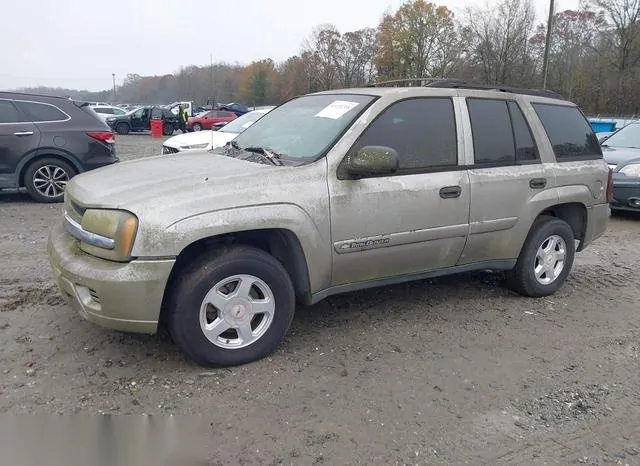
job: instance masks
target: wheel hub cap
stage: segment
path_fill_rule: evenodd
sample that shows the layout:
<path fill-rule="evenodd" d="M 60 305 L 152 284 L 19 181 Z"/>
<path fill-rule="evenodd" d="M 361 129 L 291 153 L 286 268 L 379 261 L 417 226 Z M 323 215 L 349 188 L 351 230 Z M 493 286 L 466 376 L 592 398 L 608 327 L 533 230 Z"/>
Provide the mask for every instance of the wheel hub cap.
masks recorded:
<path fill-rule="evenodd" d="M 41 167 L 34 173 L 33 180 L 33 185 L 40 194 L 44 196 L 53 198 L 58 197 L 63 194 L 67 183 L 69 180 L 69 175 L 63 168 L 53 165 L 46 165 Z"/>
<path fill-rule="evenodd" d="M 223 312 L 224 318 L 230 326 L 238 326 L 250 322 L 251 318 L 253 315 L 250 302 L 240 299 L 232 301 Z"/>
<path fill-rule="evenodd" d="M 548 285 L 554 282 L 561 274 L 565 267 L 567 250 L 567 246 L 563 238 L 557 235 L 552 235 L 544 240 L 537 251 L 534 266 L 534 273 L 537 281 L 543 285 Z"/>
<path fill-rule="evenodd" d="M 245 347 L 260 339 L 267 331 L 272 323 L 275 311 L 275 300 L 272 290 L 264 281 L 254 276 L 242 274 L 230 277 L 223 280 L 214 285 L 204 298 L 200 310 L 200 327 L 205 337 L 214 345 L 227 349 L 237 349 Z"/>

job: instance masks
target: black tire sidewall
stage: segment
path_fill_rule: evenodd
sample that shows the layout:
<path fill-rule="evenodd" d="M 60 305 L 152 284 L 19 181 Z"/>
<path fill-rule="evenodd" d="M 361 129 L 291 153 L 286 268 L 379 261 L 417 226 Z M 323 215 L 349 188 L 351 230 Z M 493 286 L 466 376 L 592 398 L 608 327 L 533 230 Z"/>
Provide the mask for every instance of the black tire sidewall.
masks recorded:
<path fill-rule="evenodd" d="M 44 158 L 31 163 L 24 172 L 24 185 L 31 198 L 36 202 L 47 203 L 53 203 L 62 202 L 64 198 L 64 195 L 54 198 L 47 197 L 39 193 L 33 184 L 33 176 L 38 169 L 46 165 L 54 165 L 64 170 L 68 175 L 69 180 L 76 175 L 76 171 L 68 162 L 55 158 Z"/>
<path fill-rule="evenodd" d="M 201 131 L 202 129 L 201 125 L 197 123 L 195 123 L 192 127 L 194 132 Z"/>
<path fill-rule="evenodd" d="M 118 123 L 116 126 L 116 132 L 121 135 L 125 135 L 129 133 L 130 129 L 129 125 L 126 123 Z M 124 128 L 122 131 L 121 128 Z"/>
<path fill-rule="evenodd" d="M 295 309 L 295 296 L 291 282 L 284 268 L 274 258 L 259 250 L 243 248 L 227 254 L 223 254 L 211 260 L 202 260 L 195 263 L 183 275 L 182 279 L 178 280 L 172 294 L 169 324 L 170 333 L 178 345 L 191 359 L 203 366 L 232 366 L 251 362 L 262 358 L 273 352 L 283 339 L 291 323 Z M 218 347 L 208 340 L 200 328 L 199 316 L 201 304 L 205 296 L 215 284 L 228 277 L 241 274 L 252 275 L 262 280 L 270 287 L 275 299 L 276 307 L 272 323 L 266 333 L 258 340 L 245 348 L 235 349 L 226 349 Z"/>
<path fill-rule="evenodd" d="M 165 136 L 169 136 L 173 134 L 174 130 L 174 129 L 173 125 L 168 124 L 163 126 L 163 133 Z"/>
<path fill-rule="evenodd" d="M 547 296 L 556 292 L 564 283 L 571 271 L 574 261 L 576 248 L 573 231 L 569 225 L 563 220 L 555 218 L 551 218 L 542 220 L 530 235 L 519 259 L 516 272 L 518 276 L 514 278 L 524 285 L 524 290 L 518 290 L 532 296 Z M 565 260 L 565 265 L 563 270 L 556 280 L 550 284 L 544 285 L 538 282 L 535 276 L 534 265 L 537 252 L 544 241 L 552 235 L 558 235 L 565 241 L 567 254 Z"/>

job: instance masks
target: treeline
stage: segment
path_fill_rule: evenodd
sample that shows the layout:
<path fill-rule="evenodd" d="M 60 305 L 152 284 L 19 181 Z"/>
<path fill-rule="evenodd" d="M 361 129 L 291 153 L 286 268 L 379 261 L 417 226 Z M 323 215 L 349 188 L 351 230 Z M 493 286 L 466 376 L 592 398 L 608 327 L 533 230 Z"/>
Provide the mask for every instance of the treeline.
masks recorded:
<path fill-rule="evenodd" d="M 547 24 L 546 19 L 536 18 L 532 0 L 501 0 L 487 8 L 468 8 L 457 18 L 447 7 L 421 0 L 405 2 L 398 10 L 384 15 L 377 27 L 342 33 L 332 25 L 319 25 L 304 43 L 299 54 L 279 63 L 266 59 L 243 66 L 220 63 L 209 66 L 187 66 L 172 74 L 161 76 L 141 76 L 131 73 L 117 89 L 116 101 L 131 103 L 162 103 L 185 99 L 206 103 L 212 100 L 225 102 L 236 101 L 255 106 L 279 103 L 295 95 L 327 89 L 365 85 L 379 80 L 425 77 L 454 77 L 476 82 L 524 87 L 541 87 L 543 80 L 543 61 Z M 546 86 L 576 102 L 588 113 L 640 114 L 640 0 L 588 0 L 578 11 L 566 10 L 554 14 Z M 59 89 L 45 91 L 88 100 L 113 101 L 113 90 L 107 90 L 97 93 Z"/>

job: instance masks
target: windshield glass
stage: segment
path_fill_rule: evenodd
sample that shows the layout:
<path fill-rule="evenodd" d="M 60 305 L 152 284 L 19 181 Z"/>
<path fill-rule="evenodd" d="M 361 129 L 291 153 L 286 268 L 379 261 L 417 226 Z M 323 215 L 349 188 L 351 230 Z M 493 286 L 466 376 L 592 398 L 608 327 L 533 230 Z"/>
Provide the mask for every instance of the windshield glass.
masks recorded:
<path fill-rule="evenodd" d="M 308 95 L 294 99 L 269 112 L 237 136 L 234 141 L 239 148 L 262 147 L 289 159 L 314 159 L 321 155 L 352 122 L 365 107 L 374 100 L 375 96 L 351 94 L 329 94 L 325 95 Z"/>
<path fill-rule="evenodd" d="M 235 133 L 240 133 L 250 126 L 267 113 L 267 112 L 259 111 L 261 112 L 254 111 L 237 118 L 223 127 L 218 131 L 222 132 Z"/>
<path fill-rule="evenodd" d="M 602 144 L 606 146 L 632 148 L 640 148 L 640 124 L 629 124 L 618 131 L 605 140 Z"/>

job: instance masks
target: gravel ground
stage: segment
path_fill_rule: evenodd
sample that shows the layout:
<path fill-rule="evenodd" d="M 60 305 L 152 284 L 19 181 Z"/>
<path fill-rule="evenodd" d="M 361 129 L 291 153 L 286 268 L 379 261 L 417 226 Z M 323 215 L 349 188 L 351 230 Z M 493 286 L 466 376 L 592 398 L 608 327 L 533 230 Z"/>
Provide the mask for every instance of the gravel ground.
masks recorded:
<path fill-rule="evenodd" d="M 167 338 L 124 334 L 102 329 L 80 319 L 62 300 L 51 279 L 45 248 L 48 229 L 61 212 L 60 205 L 33 204 L 25 195 L 0 194 L 0 326 L 3 343 L 1 354 L 0 412 L 13 414 L 34 413 L 97 413 L 200 414 L 212 425 L 208 449 L 214 464 L 640 464 L 640 218 L 612 217 L 607 234 L 578 256 L 569 280 L 556 296 L 540 299 L 525 299 L 506 290 L 498 273 L 479 273 L 431 280 L 333 297 L 310 308 L 299 308 L 286 342 L 270 358 L 238 368 L 206 371 L 186 361 Z M 158 154 L 161 143 L 147 135 L 117 136 L 118 152 L 122 159 Z"/>

